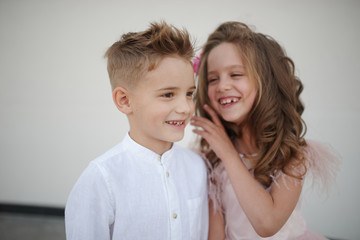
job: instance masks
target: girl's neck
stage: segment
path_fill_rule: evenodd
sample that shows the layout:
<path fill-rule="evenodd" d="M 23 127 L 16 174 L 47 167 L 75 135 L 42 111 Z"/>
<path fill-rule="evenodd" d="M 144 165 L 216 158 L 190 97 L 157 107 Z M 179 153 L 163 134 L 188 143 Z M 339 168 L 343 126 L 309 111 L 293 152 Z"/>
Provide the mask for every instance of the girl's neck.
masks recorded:
<path fill-rule="evenodd" d="M 241 135 L 242 136 L 236 139 L 235 140 L 235 146 L 238 152 L 245 155 L 252 155 L 257 153 L 257 149 L 255 140 L 253 135 L 249 128 L 244 127 L 242 130 Z"/>

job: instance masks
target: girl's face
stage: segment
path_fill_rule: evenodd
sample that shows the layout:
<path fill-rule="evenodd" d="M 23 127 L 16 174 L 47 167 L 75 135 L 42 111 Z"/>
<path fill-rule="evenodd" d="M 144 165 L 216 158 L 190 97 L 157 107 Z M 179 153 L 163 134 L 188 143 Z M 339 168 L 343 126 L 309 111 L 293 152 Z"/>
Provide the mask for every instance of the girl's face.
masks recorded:
<path fill-rule="evenodd" d="M 222 43 L 210 51 L 208 58 L 208 74 L 207 72 L 208 80 L 208 94 L 210 101 L 210 103 L 214 110 L 226 121 L 234 123 L 238 125 L 242 123 L 246 120 L 255 100 L 257 92 L 257 88 L 254 82 L 249 78 L 244 65 L 239 54 L 238 48 L 233 43 Z"/>

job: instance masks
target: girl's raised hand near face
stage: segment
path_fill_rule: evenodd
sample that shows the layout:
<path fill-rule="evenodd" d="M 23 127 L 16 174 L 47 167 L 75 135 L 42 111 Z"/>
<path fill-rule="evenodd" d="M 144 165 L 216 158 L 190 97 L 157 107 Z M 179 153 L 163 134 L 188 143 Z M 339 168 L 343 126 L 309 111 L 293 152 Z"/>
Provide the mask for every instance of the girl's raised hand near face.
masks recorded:
<path fill-rule="evenodd" d="M 269 237 L 276 233 L 285 223 L 294 209 L 301 193 L 302 185 L 290 178 L 293 178 L 284 174 L 283 181 L 278 181 L 276 185 L 268 193 L 257 181 L 250 173 L 241 160 L 237 151 L 227 134 L 219 118 L 214 110 L 209 106 L 205 104 L 204 109 L 210 115 L 211 120 L 201 117 L 193 117 L 191 124 L 202 129 L 194 129 L 193 132 L 204 138 L 208 143 L 217 156 L 223 163 L 238 200 L 254 229 L 261 237 Z"/>
<path fill-rule="evenodd" d="M 226 132 L 219 118 L 214 110 L 208 105 L 204 105 L 204 109 L 211 117 L 212 121 L 206 118 L 202 117 L 198 117 L 196 116 L 192 118 L 191 125 L 202 128 L 203 129 L 194 129 L 193 132 L 199 135 L 205 139 L 209 144 L 212 150 L 214 151 L 218 158 L 222 160 L 231 154 L 238 155 L 236 150 Z"/>

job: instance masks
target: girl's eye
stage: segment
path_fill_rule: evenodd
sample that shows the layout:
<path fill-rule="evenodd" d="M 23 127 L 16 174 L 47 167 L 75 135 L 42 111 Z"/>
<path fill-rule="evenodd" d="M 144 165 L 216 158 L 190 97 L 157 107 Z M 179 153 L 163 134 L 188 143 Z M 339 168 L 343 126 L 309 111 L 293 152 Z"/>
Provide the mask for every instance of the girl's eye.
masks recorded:
<path fill-rule="evenodd" d="M 240 73 L 235 73 L 230 75 L 232 76 L 230 77 L 241 77 L 245 75 Z"/>
<path fill-rule="evenodd" d="M 217 80 L 217 78 L 209 78 L 208 81 L 208 83 L 211 83 Z"/>
<path fill-rule="evenodd" d="M 175 95 L 172 93 L 166 93 L 162 95 L 162 97 L 169 98 L 173 97 Z"/>

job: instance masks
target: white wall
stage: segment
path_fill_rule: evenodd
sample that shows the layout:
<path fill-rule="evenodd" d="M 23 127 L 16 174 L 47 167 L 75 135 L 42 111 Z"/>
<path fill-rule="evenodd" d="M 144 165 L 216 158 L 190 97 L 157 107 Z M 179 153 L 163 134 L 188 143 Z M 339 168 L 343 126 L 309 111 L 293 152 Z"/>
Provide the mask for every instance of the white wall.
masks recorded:
<path fill-rule="evenodd" d="M 304 117 L 308 125 L 308 137 L 330 142 L 343 157 L 343 164 L 338 176 L 337 187 L 333 189 L 328 200 L 324 201 L 312 193 L 303 208 L 310 228 L 328 236 L 351 239 L 360 239 L 360 213 L 357 205 L 360 201 L 357 173 L 360 168 L 358 138 L 360 134 L 359 80 L 360 59 L 360 1 L 239 1 L 173 1 L 117 1 L 113 0 L 99 1 L 1 0 L 0 8 L 0 203 L 19 203 L 63 207 L 72 186 L 88 162 L 118 142 L 126 132 L 128 126 L 126 118 L 116 110 L 111 99 L 111 93 L 103 55 L 106 49 L 125 32 L 142 30 L 148 26 L 149 21 L 164 19 L 168 22 L 179 27 L 186 27 L 201 46 L 208 34 L 222 21 L 239 20 L 255 26 L 257 30 L 275 37 L 285 48 L 295 62 L 297 71 L 305 86 L 303 97 L 306 107 Z M 187 146 L 193 137 L 191 131 L 187 128 L 187 137 L 180 143 Z"/>

